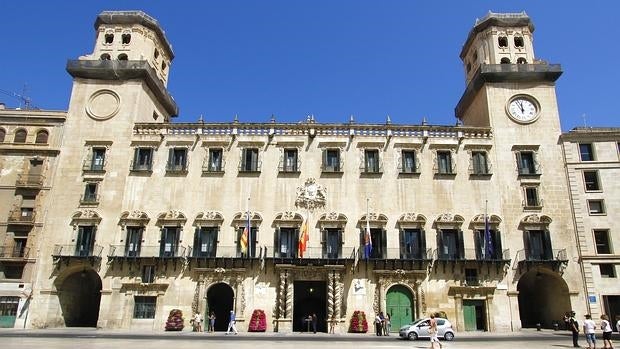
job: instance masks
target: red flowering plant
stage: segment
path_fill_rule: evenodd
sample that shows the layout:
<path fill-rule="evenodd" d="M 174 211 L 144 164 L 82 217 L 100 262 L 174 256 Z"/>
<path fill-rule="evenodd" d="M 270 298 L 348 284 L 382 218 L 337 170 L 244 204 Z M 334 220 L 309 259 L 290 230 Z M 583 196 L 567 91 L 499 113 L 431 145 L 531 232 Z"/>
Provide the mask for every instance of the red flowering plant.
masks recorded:
<path fill-rule="evenodd" d="M 351 319 L 349 331 L 353 333 L 366 333 L 368 330 L 368 325 L 364 311 L 356 311 L 355 310 Z"/>
<path fill-rule="evenodd" d="M 248 331 L 251 332 L 265 332 L 266 330 L 266 316 L 263 310 L 257 309 L 255 309 L 250 319 Z"/>
<path fill-rule="evenodd" d="M 168 331 L 181 331 L 184 327 L 184 320 L 183 315 L 181 310 L 178 309 L 174 309 L 170 311 L 168 318 L 165 325 L 165 330 Z"/>

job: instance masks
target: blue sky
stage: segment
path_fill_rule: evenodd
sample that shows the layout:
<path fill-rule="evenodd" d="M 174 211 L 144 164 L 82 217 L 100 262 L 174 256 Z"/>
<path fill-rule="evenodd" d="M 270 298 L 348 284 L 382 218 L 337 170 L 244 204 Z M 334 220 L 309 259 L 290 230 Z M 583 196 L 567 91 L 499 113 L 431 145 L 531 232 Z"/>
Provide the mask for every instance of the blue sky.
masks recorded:
<path fill-rule="evenodd" d="M 616 14 L 620 12 L 620 1 L 567 2 L 563 1 L 391 1 L 283 0 L 241 1 L 237 0 L 189 1 L 109 1 L 1 1 L 0 7 L 3 42 L 0 57 L 0 89 L 21 93 L 26 85 L 25 92 L 40 109 L 67 109 L 71 88 L 71 78 L 65 71 L 65 61 L 92 52 L 94 36 L 93 22 L 101 10 L 143 10 L 160 21 L 177 55 L 171 67 L 169 89 L 180 107 L 180 115 L 175 121 L 194 122 L 202 113 L 206 121 L 227 122 L 237 113 L 241 122 L 267 122 L 273 113 L 279 122 L 298 122 L 312 113 L 318 122 L 347 122 L 351 113 L 359 123 L 383 123 L 388 114 L 394 123 L 419 124 L 424 116 L 433 124 L 454 125 L 454 108 L 465 87 L 459 52 L 476 18 L 488 12 L 527 12 L 535 23 L 534 41 L 536 57 L 562 65 L 564 73 L 556 84 L 563 130 L 584 125 L 584 115 L 588 126 L 620 126 L 618 108 L 620 72 L 615 63 L 620 55 Z M 21 101 L 1 93 L 0 100 L 16 108 Z"/>

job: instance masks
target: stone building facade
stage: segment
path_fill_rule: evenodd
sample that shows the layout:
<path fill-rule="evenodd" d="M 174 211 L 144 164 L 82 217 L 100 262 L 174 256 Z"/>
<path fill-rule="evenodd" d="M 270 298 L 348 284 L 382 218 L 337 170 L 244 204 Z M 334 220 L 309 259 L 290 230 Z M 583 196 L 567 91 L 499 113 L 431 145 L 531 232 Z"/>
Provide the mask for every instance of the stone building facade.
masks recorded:
<path fill-rule="evenodd" d="M 0 327 L 14 327 L 23 328 L 29 312 L 29 304 L 32 294 L 37 259 L 38 241 L 41 237 L 43 224 L 45 217 L 45 203 L 49 198 L 56 162 L 61 146 L 63 126 L 67 112 L 54 111 L 7 109 L 0 104 Z"/>
<path fill-rule="evenodd" d="M 216 314 L 216 331 L 225 328 L 229 311 L 235 310 L 240 329 L 247 329 L 254 310 L 265 310 L 268 331 L 304 331 L 308 314 L 317 314 L 319 331 L 347 332 L 354 311 L 364 311 L 371 327 L 374 313 L 390 313 L 393 330 L 417 317 L 439 312 L 451 319 L 457 330 L 511 331 L 540 324 L 549 328 L 569 310 L 586 311 L 585 298 L 561 146 L 557 143 L 561 132 L 554 86 L 562 67 L 536 60 L 532 43 L 533 24 L 527 14 L 489 14 L 474 25 L 461 52 L 467 86 L 456 108 L 458 126 L 375 124 L 318 124 L 311 116 L 303 123 L 205 123 L 174 123 L 178 109 L 166 86 L 174 54 L 158 22 L 142 12 L 102 12 L 94 25 L 97 33 L 94 52 L 66 64 L 74 82 L 59 155 L 39 245 L 38 265 L 28 327 L 88 326 L 162 329 L 171 309 L 181 309 L 187 320 L 194 311 Z M 298 248 L 307 231 L 306 250 Z"/>
<path fill-rule="evenodd" d="M 562 134 L 561 138 L 570 190 L 575 229 L 577 234 L 581 265 L 588 299 L 587 306 L 594 319 L 599 319 L 601 314 L 607 314 L 612 320 L 620 315 L 620 285 L 618 281 L 618 267 L 620 263 L 618 230 L 615 224 L 620 219 L 618 198 L 620 194 L 620 187 L 617 179 L 620 174 L 620 128 L 577 128 Z"/>

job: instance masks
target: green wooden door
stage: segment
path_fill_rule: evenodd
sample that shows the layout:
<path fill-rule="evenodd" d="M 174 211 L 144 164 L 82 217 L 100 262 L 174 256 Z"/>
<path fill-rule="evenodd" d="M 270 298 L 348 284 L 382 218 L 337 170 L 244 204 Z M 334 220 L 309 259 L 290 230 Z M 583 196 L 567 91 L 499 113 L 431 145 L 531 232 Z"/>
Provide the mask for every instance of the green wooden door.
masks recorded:
<path fill-rule="evenodd" d="M 19 297 L 0 297 L 0 328 L 13 328 L 15 323 L 19 301 Z"/>
<path fill-rule="evenodd" d="M 387 293 L 386 306 L 387 312 L 391 318 L 391 331 L 397 332 L 401 326 L 411 323 L 414 319 L 414 307 L 411 292 L 406 287 L 397 285 L 390 288 Z"/>
<path fill-rule="evenodd" d="M 464 300 L 463 303 L 463 311 L 465 331 L 473 331 L 477 330 L 476 317 L 476 306 L 475 302 Z"/>

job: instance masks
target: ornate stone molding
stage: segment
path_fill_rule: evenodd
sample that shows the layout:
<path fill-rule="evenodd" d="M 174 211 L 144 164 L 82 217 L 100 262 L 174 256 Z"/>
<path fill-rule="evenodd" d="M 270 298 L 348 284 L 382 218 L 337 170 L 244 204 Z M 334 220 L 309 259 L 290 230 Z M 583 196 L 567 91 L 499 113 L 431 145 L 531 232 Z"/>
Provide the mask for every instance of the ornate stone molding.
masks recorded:
<path fill-rule="evenodd" d="M 381 213 L 372 212 L 368 212 L 370 213 L 364 215 L 359 219 L 358 223 L 358 227 L 363 228 L 364 228 L 366 224 L 366 220 L 368 219 L 369 224 L 374 227 L 384 227 L 388 224 L 388 219 L 386 215 Z"/>
<path fill-rule="evenodd" d="M 281 212 L 277 214 L 273 222 L 276 227 L 285 226 L 293 226 L 297 227 L 301 225 L 304 219 L 302 215 L 298 213 L 290 211 L 284 211 L 286 212 Z"/>
<path fill-rule="evenodd" d="M 169 211 L 161 213 L 158 215 L 156 224 L 157 226 L 172 225 L 180 226 L 184 225 L 187 220 L 186 216 L 181 212 L 177 210 L 169 210 Z"/>
<path fill-rule="evenodd" d="M 126 226 L 146 226 L 150 220 L 149 216 L 145 212 L 138 210 L 134 210 L 132 211 L 126 211 L 122 213 L 119 220 L 119 224 L 122 230 L 124 230 Z"/>
<path fill-rule="evenodd" d="M 223 216 L 220 212 L 214 211 L 207 211 L 198 213 L 195 219 L 193 225 L 199 228 L 204 227 L 220 226 L 224 220 Z"/>
<path fill-rule="evenodd" d="M 479 214 L 475 216 L 471 219 L 470 226 L 473 229 L 484 229 L 485 223 L 485 214 Z M 501 225 L 502 220 L 499 216 L 490 214 L 491 215 L 487 214 L 489 223 L 490 226 L 495 228 L 495 230 L 500 223 Z"/>
<path fill-rule="evenodd" d="M 296 199 L 295 203 L 296 207 L 305 208 L 309 210 L 312 210 L 325 207 L 326 203 L 326 197 L 327 193 L 326 188 L 316 183 L 316 180 L 313 178 L 308 178 L 303 185 L 297 188 Z"/>
<path fill-rule="evenodd" d="M 439 229 L 443 228 L 452 229 L 460 229 L 460 228 L 464 222 L 464 218 L 459 215 L 454 215 L 450 213 L 444 213 L 439 215 L 434 222 L 435 227 Z"/>
<path fill-rule="evenodd" d="M 348 218 L 344 214 L 336 212 L 329 212 L 321 215 L 318 221 L 318 224 L 321 229 L 330 228 L 344 228 L 347 223 Z"/>
<path fill-rule="evenodd" d="M 238 212 L 233 216 L 233 220 L 232 225 L 237 229 L 240 227 L 244 227 L 248 219 L 248 214 L 250 218 L 250 222 L 253 227 L 258 226 L 262 223 L 263 219 L 261 215 L 257 212 Z"/>
<path fill-rule="evenodd" d="M 120 293 L 124 293 L 128 295 L 134 294 L 155 295 L 164 295 L 169 285 L 168 283 L 147 283 L 149 284 L 141 283 L 122 283 Z"/>
<path fill-rule="evenodd" d="M 95 226 L 99 224 L 102 218 L 100 216 L 96 211 L 88 209 L 84 209 L 76 212 L 72 215 L 71 224 L 75 230 L 80 225 L 93 225 Z"/>
<path fill-rule="evenodd" d="M 427 219 L 424 215 L 418 214 L 411 212 L 405 213 L 398 218 L 397 223 L 400 228 L 410 227 L 419 228 L 423 228 L 426 223 Z"/>

